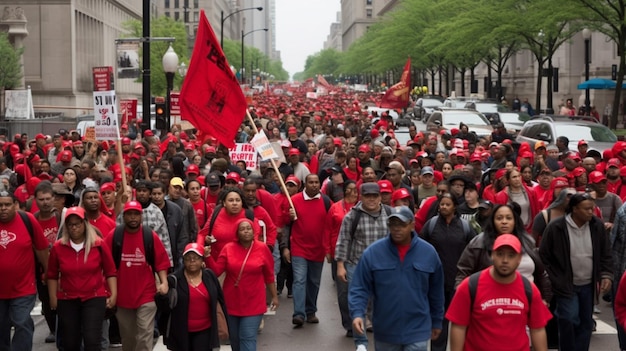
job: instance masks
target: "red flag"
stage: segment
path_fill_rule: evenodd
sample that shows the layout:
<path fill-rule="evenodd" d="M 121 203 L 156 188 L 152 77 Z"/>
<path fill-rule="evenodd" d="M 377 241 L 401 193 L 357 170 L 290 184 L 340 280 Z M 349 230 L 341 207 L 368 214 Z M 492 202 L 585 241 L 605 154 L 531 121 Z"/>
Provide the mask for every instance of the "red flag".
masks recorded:
<path fill-rule="evenodd" d="M 328 89 L 332 89 L 332 87 L 323 76 L 319 75 L 318 74 L 317 79 L 318 83 L 324 87 Z"/>
<path fill-rule="evenodd" d="M 397 109 L 398 108 L 402 109 L 407 107 L 409 102 L 409 95 L 411 83 L 410 78 L 410 64 L 411 66 L 410 58 L 408 58 L 403 71 L 400 81 L 392 86 L 388 89 L 383 97 L 381 102 L 380 107 L 385 108 Z"/>
<path fill-rule="evenodd" d="M 239 84 L 229 65 L 203 10 L 201 10 L 198 30 L 190 65 L 180 95 L 181 118 L 188 121 L 202 133 L 212 135 L 221 143 L 229 147 L 233 147 L 236 134 L 246 114 L 247 103 Z"/>

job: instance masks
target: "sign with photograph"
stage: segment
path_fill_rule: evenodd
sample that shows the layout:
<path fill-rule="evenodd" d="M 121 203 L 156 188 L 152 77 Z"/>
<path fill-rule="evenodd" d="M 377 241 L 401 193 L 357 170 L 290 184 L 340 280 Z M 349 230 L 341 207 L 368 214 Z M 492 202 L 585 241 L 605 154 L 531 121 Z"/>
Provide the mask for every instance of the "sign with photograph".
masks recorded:
<path fill-rule="evenodd" d="M 135 42 L 131 43 L 117 43 L 117 73 L 118 79 L 125 79 L 129 78 L 134 79 L 138 78 L 140 76 L 139 59 L 139 42 Z"/>

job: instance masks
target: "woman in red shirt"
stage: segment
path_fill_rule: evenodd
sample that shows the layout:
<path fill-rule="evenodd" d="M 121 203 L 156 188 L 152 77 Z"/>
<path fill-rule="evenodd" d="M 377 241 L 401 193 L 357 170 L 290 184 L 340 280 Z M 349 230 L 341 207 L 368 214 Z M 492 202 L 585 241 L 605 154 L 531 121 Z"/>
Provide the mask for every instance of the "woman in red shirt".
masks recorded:
<path fill-rule="evenodd" d="M 266 302 L 266 294 L 261 292 L 268 288 L 272 297 L 271 307 L 274 311 L 279 305 L 276 287 L 274 283 L 274 264 L 272 255 L 265 244 L 255 239 L 252 221 L 246 218 L 236 221 L 237 235 L 237 241 L 226 243 L 216 261 L 211 255 L 206 259 L 206 263 L 218 276 L 226 272 L 223 287 L 228 314 L 228 325 L 232 351 L 256 351 L 256 336 L 263 316 L 267 309 Z"/>
<path fill-rule="evenodd" d="M 102 326 L 106 308 L 112 308 L 116 305 L 117 289 L 116 268 L 110 251 L 97 234 L 95 229 L 86 221 L 84 209 L 80 207 L 72 207 L 66 211 L 64 225 L 61 230 L 61 239 L 57 241 L 51 249 L 48 265 L 47 279 L 51 308 L 57 310 L 59 327 L 61 335 L 60 342 L 63 349 L 69 351 L 80 351 L 82 343 L 85 351 L 99 351 L 102 332 Z"/>
<path fill-rule="evenodd" d="M 176 289 L 178 298 L 176 306 L 171 310 L 168 331 L 164 337 L 164 341 L 169 350 L 180 351 L 212 350 L 221 346 L 218 333 L 217 310 L 218 302 L 225 312 L 224 296 L 215 273 L 206 269 L 203 260 L 204 248 L 196 243 L 186 244 L 183 254 L 184 269 L 177 271 L 174 275 L 176 279 L 170 276 L 168 280 L 171 289 Z"/>
<path fill-rule="evenodd" d="M 200 195 L 201 185 L 199 181 L 195 180 L 191 180 L 186 183 L 186 191 L 188 195 L 190 201 L 194 209 L 194 211 L 198 224 L 198 228 L 203 228 L 205 224 L 210 216 L 212 212 Z"/>

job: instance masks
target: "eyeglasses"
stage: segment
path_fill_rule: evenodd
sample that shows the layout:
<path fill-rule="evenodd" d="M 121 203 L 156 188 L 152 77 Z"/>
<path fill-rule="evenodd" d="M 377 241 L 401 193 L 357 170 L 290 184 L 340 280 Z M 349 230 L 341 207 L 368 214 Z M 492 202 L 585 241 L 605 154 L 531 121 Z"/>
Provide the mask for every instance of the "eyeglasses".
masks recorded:
<path fill-rule="evenodd" d="M 69 228 L 73 228 L 80 227 L 84 222 L 85 221 L 82 221 L 78 222 L 73 222 L 75 223 L 66 222 L 66 226 Z"/>

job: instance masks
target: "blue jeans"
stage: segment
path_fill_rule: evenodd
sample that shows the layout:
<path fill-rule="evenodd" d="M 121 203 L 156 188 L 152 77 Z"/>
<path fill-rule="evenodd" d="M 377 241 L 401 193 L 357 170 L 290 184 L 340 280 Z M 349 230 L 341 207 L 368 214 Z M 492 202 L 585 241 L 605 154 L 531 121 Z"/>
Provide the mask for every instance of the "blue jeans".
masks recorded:
<path fill-rule="evenodd" d="M 34 323 L 30 315 L 31 312 L 34 307 L 36 298 L 36 294 L 10 299 L 0 299 L 0 350 L 12 350 L 19 351 L 32 349 L 33 345 Z M 11 340 L 11 329 L 12 325 L 15 329 L 13 337 Z"/>
<path fill-rule="evenodd" d="M 367 347 L 368 343 L 367 332 L 360 334 L 353 332 L 353 335 L 355 346 L 361 345 L 365 345 Z M 344 262 L 344 266 L 346 270 L 346 272 L 348 283 L 348 287 L 353 278 L 356 269 L 356 265 Z M 368 305 L 366 316 L 371 320 L 370 301 Z M 346 304 L 347 302 L 347 292 L 346 294 Z M 364 324 L 366 323 L 366 320 L 363 320 Z"/>
<path fill-rule="evenodd" d="M 293 277 L 293 298 L 294 308 L 293 317 L 300 316 L 304 318 L 317 312 L 317 299 L 319 291 L 324 261 L 320 262 L 311 261 L 301 257 L 292 257 Z"/>
<path fill-rule="evenodd" d="M 257 334 L 263 315 L 247 316 L 242 317 L 228 315 L 228 321 L 229 337 L 231 344 L 232 351 L 256 351 Z"/>
<path fill-rule="evenodd" d="M 427 349 L 429 342 L 428 340 L 424 341 L 417 342 L 409 344 L 396 344 L 386 343 L 381 341 L 375 340 L 375 350 L 378 351 L 427 351 Z"/>
<path fill-rule="evenodd" d="M 581 286 L 574 286 L 574 294 L 570 297 L 555 296 L 557 304 L 555 314 L 557 319 L 559 331 L 559 350 L 585 351 L 589 349 L 591 336 L 593 327 L 593 301 L 594 289 L 592 284 Z"/>

